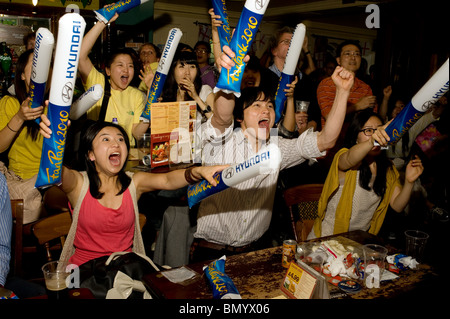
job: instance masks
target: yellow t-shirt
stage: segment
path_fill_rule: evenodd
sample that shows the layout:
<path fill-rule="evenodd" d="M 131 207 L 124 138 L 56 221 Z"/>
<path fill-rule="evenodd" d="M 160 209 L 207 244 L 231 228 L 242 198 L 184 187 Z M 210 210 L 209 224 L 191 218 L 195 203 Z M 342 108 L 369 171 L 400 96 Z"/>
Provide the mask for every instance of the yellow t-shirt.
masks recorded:
<path fill-rule="evenodd" d="M 132 134 L 132 130 L 133 124 L 137 124 L 140 120 L 140 116 L 144 110 L 146 99 L 145 94 L 136 88 L 129 86 L 123 91 L 115 90 L 111 87 L 111 93 L 105 117 L 105 121 L 112 122 L 112 118 L 117 118 L 119 124 L 126 130 L 132 146 L 134 145 L 134 140 Z M 83 83 L 84 87 L 86 90 L 96 84 L 100 84 L 104 89 L 105 81 L 105 76 L 93 67 L 87 78 L 86 83 Z M 88 119 L 97 120 L 99 116 L 103 99 L 103 96 L 96 104 L 87 111 L 87 115 Z"/>
<path fill-rule="evenodd" d="M 29 135 L 26 127 L 23 127 L 13 143 L 8 154 L 9 162 L 9 168 L 17 175 L 24 179 L 29 179 L 38 173 L 39 169 L 43 143 L 43 135 L 38 134 L 37 139 L 33 141 Z M 0 101 L 0 129 L 4 128 L 10 120 L 18 111 L 20 107 L 19 101 L 15 97 L 5 96 Z"/>

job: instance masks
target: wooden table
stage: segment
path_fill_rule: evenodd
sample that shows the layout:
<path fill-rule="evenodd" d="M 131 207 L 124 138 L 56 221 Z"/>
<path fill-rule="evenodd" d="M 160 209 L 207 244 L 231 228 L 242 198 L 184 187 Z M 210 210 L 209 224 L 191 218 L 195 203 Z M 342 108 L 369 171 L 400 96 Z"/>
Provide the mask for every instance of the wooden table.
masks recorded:
<path fill-rule="evenodd" d="M 286 298 L 285 294 L 280 290 L 280 286 L 285 276 L 287 269 L 282 267 L 281 261 L 282 247 L 274 247 L 248 253 L 227 257 L 225 268 L 226 274 L 232 279 L 243 299 L 261 299 Z M 382 282 L 379 289 L 368 289 L 364 287 L 360 292 L 353 294 L 346 294 L 337 287 L 329 284 L 331 298 L 352 298 L 359 299 L 388 298 L 403 297 L 414 294 L 426 294 L 428 289 L 437 283 L 439 278 L 429 265 L 420 265 L 419 269 L 402 271 L 397 279 L 387 282 Z M 178 299 L 212 299 L 212 292 L 202 269 L 209 261 L 192 264 L 186 266 L 199 274 L 189 282 L 182 284 L 172 283 L 159 272 L 144 276 L 143 281 L 155 298 Z M 361 231 L 338 234 L 360 244 L 381 243 L 377 237 Z M 390 254 L 398 252 L 395 248 L 387 246 Z M 337 236 L 329 236 L 320 240 L 329 239 Z"/>

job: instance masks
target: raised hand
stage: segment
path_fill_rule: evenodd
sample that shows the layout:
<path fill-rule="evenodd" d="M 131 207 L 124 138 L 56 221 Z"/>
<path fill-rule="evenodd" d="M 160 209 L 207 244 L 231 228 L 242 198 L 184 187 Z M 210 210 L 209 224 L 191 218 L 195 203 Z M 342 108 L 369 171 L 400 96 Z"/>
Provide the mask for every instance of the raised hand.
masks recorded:
<path fill-rule="evenodd" d="M 410 183 L 414 183 L 423 172 L 424 168 L 420 158 L 416 155 L 415 154 L 414 159 L 413 159 L 409 161 L 406 167 L 405 178 L 405 180 L 409 182 Z"/>
<path fill-rule="evenodd" d="M 386 146 L 390 139 L 389 135 L 386 133 L 385 128 L 393 121 L 391 120 L 385 124 L 384 125 L 377 128 L 371 137 L 373 141 L 377 141 L 380 146 Z"/>
<path fill-rule="evenodd" d="M 286 84 L 287 88 L 283 91 L 286 92 L 286 97 L 293 97 L 294 95 L 294 93 L 295 87 L 298 81 L 298 77 L 296 75 L 294 79 L 291 83 Z"/>
<path fill-rule="evenodd" d="M 216 65 L 219 70 L 223 67 L 228 70 L 232 68 L 235 64 L 233 60 L 236 56 L 234 51 L 228 46 L 224 45 L 226 46 L 223 46 L 223 52 L 216 59 Z M 246 63 L 250 60 L 250 56 L 246 55 L 244 59 L 245 64 Z"/>
<path fill-rule="evenodd" d="M 383 89 L 383 93 L 384 97 L 389 98 L 391 96 L 392 92 L 392 87 L 393 86 L 389 85 Z"/>
<path fill-rule="evenodd" d="M 213 28 L 217 28 L 221 26 L 222 25 L 222 21 L 220 20 L 221 16 L 214 13 L 214 9 L 212 8 L 207 12 L 210 14 L 211 18 L 211 24 Z"/>
<path fill-rule="evenodd" d="M 140 70 L 140 74 L 139 77 L 141 81 L 145 81 L 144 82 L 149 89 L 150 87 L 154 77 L 154 74 L 150 66 L 150 63 L 143 65 L 143 69 Z"/>
<path fill-rule="evenodd" d="M 341 66 L 337 66 L 332 75 L 332 79 L 337 89 L 342 89 L 347 91 L 351 91 L 350 90 L 353 85 L 355 76 L 353 72 L 346 69 Z"/>

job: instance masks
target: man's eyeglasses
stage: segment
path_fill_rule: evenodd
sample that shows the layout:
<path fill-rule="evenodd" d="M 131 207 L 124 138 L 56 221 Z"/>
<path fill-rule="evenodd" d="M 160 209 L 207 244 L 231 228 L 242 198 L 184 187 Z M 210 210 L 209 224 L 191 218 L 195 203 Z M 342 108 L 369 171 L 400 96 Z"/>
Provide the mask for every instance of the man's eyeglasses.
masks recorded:
<path fill-rule="evenodd" d="M 283 39 L 285 40 L 281 40 L 279 43 L 279 44 L 290 45 L 291 39 Z"/>
<path fill-rule="evenodd" d="M 352 51 L 354 52 L 347 51 L 345 52 L 344 53 L 343 51 L 342 56 L 346 58 L 351 58 L 349 57 L 354 56 L 355 58 L 357 57 L 361 57 L 361 56 L 360 52 Z"/>
<path fill-rule="evenodd" d="M 196 52 L 194 53 L 199 53 L 204 54 L 208 53 L 208 51 L 203 49 L 198 49 L 194 50 Z"/>
<path fill-rule="evenodd" d="M 372 136 L 376 130 L 377 129 L 371 128 L 366 128 L 359 131 L 364 133 L 364 135 L 368 136 Z"/>

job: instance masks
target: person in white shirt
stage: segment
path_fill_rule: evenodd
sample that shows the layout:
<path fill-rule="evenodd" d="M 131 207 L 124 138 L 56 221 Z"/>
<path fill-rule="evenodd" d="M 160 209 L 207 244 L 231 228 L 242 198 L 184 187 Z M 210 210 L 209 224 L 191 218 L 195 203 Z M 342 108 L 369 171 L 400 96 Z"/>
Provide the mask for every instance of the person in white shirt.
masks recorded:
<path fill-rule="evenodd" d="M 326 154 L 326 150 L 334 146 L 344 120 L 347 101 L 354 78 L 354 74 L 339 66 L 332 75 L 337 88 L 336 98 L 330 114 L 332 118 L 320 132 L 308 130 L 295 139 L 286 139 L 270 133 L 275 121 L 274 101 L 272 96 L 262 88 L 255 87 L 242 90 L 240 98 L 236 99 L 233 94 L 228 94 L 221 91 L 217 92 L 214 106 L 215 111 L 212 117 L 204 124 L 202 139 L 202 164 L 207 165 L 240 163 L 267 147 L 271 143 L 277 143 L 281 153 L 281 166 L 267 174 L 257 176 L 203 200 L 198 207 L 197 226 L 191 250 L 191 262 L 217 258 L 221 256 L 250 251 L 267 247 L 263 236 L 269 228 L 279 170 L 299 164 L 307 160 L 313 160 Z M 218 65 L 229 69 L 234 63 L 231 59 L 236 55 L 229 47 L 223 46 L 223 52 L 218 60 Z M 238 128 L 234 130 L 234 119 L 239 123 Z"/>

